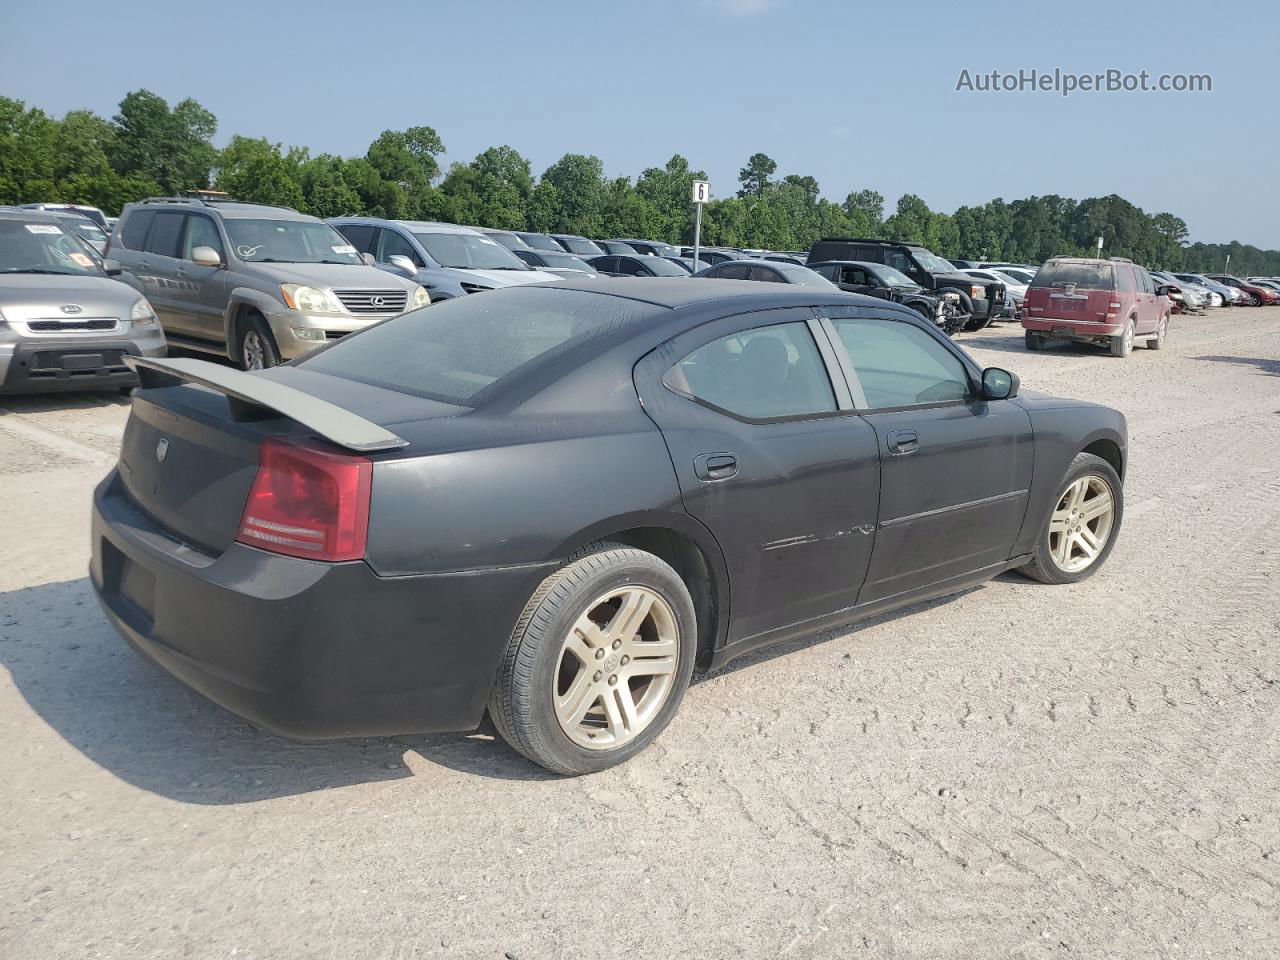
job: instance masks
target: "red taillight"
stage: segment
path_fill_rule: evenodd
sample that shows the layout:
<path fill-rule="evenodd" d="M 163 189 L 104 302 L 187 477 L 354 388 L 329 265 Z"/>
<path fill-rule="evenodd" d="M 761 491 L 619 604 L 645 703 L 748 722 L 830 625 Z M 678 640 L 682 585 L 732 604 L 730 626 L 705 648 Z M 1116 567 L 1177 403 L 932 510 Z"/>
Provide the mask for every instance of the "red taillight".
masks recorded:
<path fill-rule="evenodd" d="M 239 542 L 272 552 L 328 562 L 355 560 L 365 556 L 373 463 L 366 458 L 337 454 L 272 438 L 261 445 L 258 470 L 247 500 L 237 536 Z"/>

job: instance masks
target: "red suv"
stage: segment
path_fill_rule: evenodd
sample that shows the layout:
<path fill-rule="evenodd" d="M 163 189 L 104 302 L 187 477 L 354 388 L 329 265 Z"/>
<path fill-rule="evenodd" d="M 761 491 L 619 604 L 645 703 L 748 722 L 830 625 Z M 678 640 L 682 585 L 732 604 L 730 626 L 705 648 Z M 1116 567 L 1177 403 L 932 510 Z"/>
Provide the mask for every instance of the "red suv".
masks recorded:
<path fill-rule="evenodd" d="M 1115 357 L 1127 357 L 1136 340 L 1142 340 L 1150 349 L 1161 349 L 1166 337 L 1170 312 L 1167 286 L 1157 285 L 1146 269 L 1123 258 L 1099 259 L 1061 257 L 1051 259 L 1041 266 L 1027 290 L 1021 318 L 1027 349 L 1039 350 L 1049 338 L 1108 345 Z"/>

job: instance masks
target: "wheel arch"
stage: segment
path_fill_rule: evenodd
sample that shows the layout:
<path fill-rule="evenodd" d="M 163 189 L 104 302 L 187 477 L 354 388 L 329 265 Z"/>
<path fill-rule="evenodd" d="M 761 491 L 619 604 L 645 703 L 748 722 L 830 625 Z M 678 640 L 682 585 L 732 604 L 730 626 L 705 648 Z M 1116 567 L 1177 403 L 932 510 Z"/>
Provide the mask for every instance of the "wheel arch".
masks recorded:
<path fill-rule="evenodd" d="M 1124 453 L 1120 445 L 1114 438 L 1103 436 L 1092 440 L 1083 447 L 1080 452 L 1097 456 L 1109 463 L 1123 482 L 1125 471 Z"/>
<path fill-rule="evenodd" d="M 653 554 L 669 564 L 683 580 L 693 600 L 698 627 L 697 664 L 704 669 L 713 651 L 725 643 L 729 626 L 730 590 L 726 563 L 719 544 L 708 530 L 691 517 L 675 513 L 655 511 L 626 514 L 593 524 L 563 542 L 554 553 L 557 558 L 564 558 L 595 541 L 617 541 Z"/>
<path fill-rule="evenodd" d="M 237 290 L 232 294 L 224 315 L 224 328 L 225 350 L 227 357 L 235 362 L 240 362 L 238 339 L 239 324 L 250 314 L 255 313 L 261 315 L 270 328 L 269 314 L 273 307 L 279 305 L 273 302 L 262 302 L 268 299 L 263 295 L 251 290 Z"/>

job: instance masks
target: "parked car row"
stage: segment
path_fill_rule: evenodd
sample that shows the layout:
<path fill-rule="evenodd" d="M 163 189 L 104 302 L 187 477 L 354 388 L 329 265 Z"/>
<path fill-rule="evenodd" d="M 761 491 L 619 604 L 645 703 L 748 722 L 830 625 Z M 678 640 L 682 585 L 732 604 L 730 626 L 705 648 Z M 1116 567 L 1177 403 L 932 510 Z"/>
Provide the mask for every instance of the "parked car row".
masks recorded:
<path fill-rule="evenodd" d="M 79 204 L 33 204 L 8 209 L 9 233 L 24 242 L 9 244 L 7 272 L 93 276 L 103 284 L 131 286 L 156 319 L 153 331 L 145 318 L 91 317 L 81 329 L 63 318 L 55 329 L 23 307 L 13 309 L 40 322 L 28 334 L 126 333 L 135 322 L 143 339 L 132 348 L 56 340 L 68 348 L 26 350 L 0 370 L 0 381 L 124 384 L 131 381 L 121 357 L 172 345 L 222 356 L 248 369 L 269 368 L 384 319 L 428 304 L 505 287 L 606 277 L 737 279 L 857 293 L 906 306 L 948 335 L 980 329 L 995 320 L 1021 317 L 1030 350 L 1056 339 L 1104 343 L 1122 357 L 1139 341 L 1158 348 L 1167 332 L 1168 315 L 1232 303 L 1259 305 L 1280 302 L 1280 279 L 1147 271 L 1120 259 L 1055 258 L 1039 268 L 1023 264 L 941 259 L 920 244 L 868 238 L 825 238 L 806 253 L 707 248 L 698 250 L 639 238 L 596 240 L 578 235 L 499 230 L 425 221 L 394 221 L 369 217 L 318 219 L 287 208 L 236 201 L 214 190 L 185 196 L 153 198 L 127 205 L 106 235 L 103 211 Z M 1089 298 L 1114 293 L 1104 309 Z"/>

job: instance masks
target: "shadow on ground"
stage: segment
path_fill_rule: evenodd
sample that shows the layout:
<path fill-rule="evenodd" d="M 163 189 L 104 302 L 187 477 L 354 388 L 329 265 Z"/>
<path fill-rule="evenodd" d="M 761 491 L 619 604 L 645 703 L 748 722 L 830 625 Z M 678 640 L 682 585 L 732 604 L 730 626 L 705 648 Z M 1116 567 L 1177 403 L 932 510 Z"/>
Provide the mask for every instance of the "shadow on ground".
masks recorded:
<path fill-rule="evenodd" d="M 1206 355 L 1193 358 L 1197 360 L 1211 362 L 1225 363 L 1256 367 L 1259 373 L 1275 376 L 1280 376 L 1280 359 L 1272 358 L 1262 358 L 1216 355 Z"/>
<path fill-rule="evenodd" d="M 554 779 L 552 775 L 513 752 L 488 725 L 477 732 L 299 743 L 264 733 L 207 701 L 135 654 L 102 617 L 87 577 L 0 593 L 0 664 L 8 670 L 19 693 L 44 722 L 89 759 L 134 786 L 182 802 L 206 805 L 240 804 L 358 784 L 397 780 L 415 775 L 405 761 L 410 751 L 437 765 L 474 776 L 510 780 Z M 950 602 L 961 593 L 832 630 L 810 635 L 744 656 L 714 674 L 720 677 L 915 612 Z M 684 707 L 688 710 L 699 694 L 695 688 Z"/>

